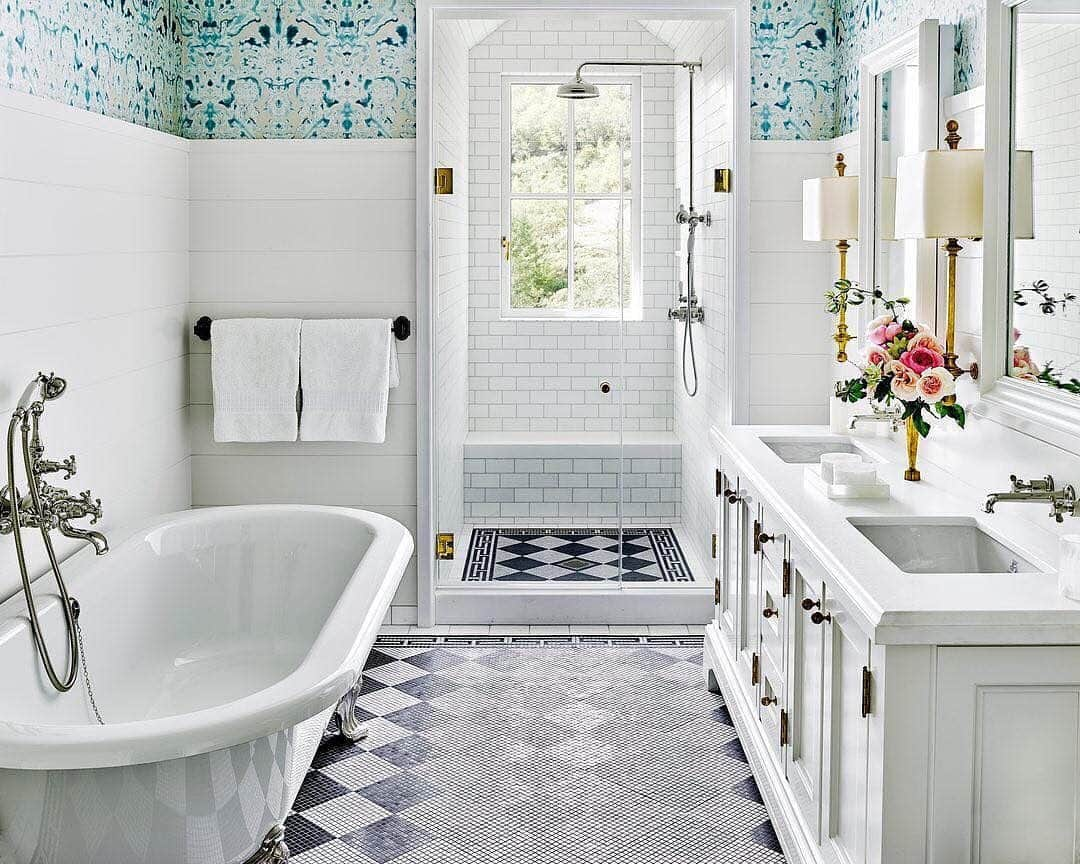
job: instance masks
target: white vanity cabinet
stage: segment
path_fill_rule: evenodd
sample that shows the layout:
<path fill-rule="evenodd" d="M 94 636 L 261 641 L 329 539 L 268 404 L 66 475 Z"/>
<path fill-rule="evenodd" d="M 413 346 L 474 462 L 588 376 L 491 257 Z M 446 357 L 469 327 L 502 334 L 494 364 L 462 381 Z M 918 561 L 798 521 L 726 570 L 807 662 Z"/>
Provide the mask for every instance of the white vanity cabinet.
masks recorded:
<path fill-rule="evenodd" d="M 862 585 L 849 571 L 841 577 L 820 562 L 831 559 L 808 527 L 804 509 L 790 505 L 798 493 L 788 485 L 788 500 L 780 500 L 754 462 L 720 451 L 717 489 L 717 616 L 707 632 L 704 660 L 710 683 L 722 690 L 789 860 L 817 864 L 907 864 L 911 862 L 1003 864 L 1077 864 L 1080 854 L 1080 645 L 1022 644 L 1039 638 L 1037 631 L 1007 630 L 1000 623 L 973 636 L 968 625 L 951 626 L 936 612 L 925 626 L 876 622 L 851 599 Z M 1014 644 L 982 646 L 989 637 Z"/>

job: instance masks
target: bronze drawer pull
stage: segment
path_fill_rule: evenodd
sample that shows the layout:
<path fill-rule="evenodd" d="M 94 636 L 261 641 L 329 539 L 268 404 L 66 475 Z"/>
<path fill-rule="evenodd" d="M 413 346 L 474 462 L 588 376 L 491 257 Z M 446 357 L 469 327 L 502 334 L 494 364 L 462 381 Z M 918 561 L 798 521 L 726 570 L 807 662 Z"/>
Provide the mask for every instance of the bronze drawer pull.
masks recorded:
<path fill-rule="evenodd" d="M 811 616 L 812 623 L 819 625 L 826 621 L 831 621 L 831 613 L 825 612 L 815 611 Z"/>
<path fill-rule="evenodd" d="M 767 607 L 762 612 L 764 618 L 768 619 L 774 617 L 779 618 L 779 610 Z"/>
<path fill-rule="evenodd" d="M 820 608 L 820 600 L 815 601 L 808 597 L 807 597 L 802 600 L 801 607 L 808 612 L 816 608 Z"/>
<path fill-rule="evenodd" d="M 771 705 L 777 704 L 778 701 L 776 696 L 766 696 L 761 698 L 761 704 L 763 707 L 767 707 Z"/>

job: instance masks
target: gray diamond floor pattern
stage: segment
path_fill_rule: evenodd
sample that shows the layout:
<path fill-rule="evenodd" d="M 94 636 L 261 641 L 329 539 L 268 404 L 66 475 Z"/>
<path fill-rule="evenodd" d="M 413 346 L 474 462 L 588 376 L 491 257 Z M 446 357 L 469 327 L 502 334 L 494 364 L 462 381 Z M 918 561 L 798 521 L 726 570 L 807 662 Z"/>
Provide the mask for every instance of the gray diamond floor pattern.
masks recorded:
<path fill-rule="evenodd" d="M 356 745 L 341 740 L 330 727 L 285 827 L 293 864 L 638 864 L 776 864 L 785 860 L 722 697 L 708 692 L 702 682 L 700 646 L 679 644 L 601 645 L 421 644 L 382 641 L 369 659 L 357 715 L 369 722 L 370 736 Z"/>

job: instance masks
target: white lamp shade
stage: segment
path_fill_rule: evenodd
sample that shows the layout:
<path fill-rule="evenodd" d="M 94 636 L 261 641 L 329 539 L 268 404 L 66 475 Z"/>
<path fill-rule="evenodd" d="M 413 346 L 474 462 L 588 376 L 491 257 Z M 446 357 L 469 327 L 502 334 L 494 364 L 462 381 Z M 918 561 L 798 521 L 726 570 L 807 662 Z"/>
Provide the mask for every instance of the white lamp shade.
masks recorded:
<path fill-rule="evenodd" d="M 960 150 L 933 150 L 900 157 L 898 161 L 896 199 L 895 234 L 900 239 L 949 238 L 978 238 L 983 236 L 983 197 L 984 151 L 973 149 Z"/>
<path fill-rule="evenodd" d="M 879 208 L 877 218 L 877 233 L 880 240 L 892 241 L 896 240 L 896 193 L 897 181 L 895 177 L 882 177 L 879 181 Z"/>
<path fill-rule="evenodd" d="M 1012 196 L 1010 222 L 1010 232 L 1012 239 L 1034 239 L 1033 206 L 1033 153 L 1029 150 L 1017 150 L 1013 153 L 1012 176 Z"/>
<path fill-rule="evenodd" d="M 859 209 L 859 178 L 855 176 L 806 179 L 803 184 L 803 239 L 809 241 L 845 240 L 858 238 Z"/>

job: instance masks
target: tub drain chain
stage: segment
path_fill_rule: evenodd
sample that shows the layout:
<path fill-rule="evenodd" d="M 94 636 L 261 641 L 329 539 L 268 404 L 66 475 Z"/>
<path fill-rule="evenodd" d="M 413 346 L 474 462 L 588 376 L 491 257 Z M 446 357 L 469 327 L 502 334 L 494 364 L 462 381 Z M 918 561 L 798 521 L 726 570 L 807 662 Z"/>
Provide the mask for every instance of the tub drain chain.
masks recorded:
<path fill-rule="evenodd" d="M 79 615 L 80 607 L 77 600 L 72 597 L 71 602 L 73 619 L 75 627 L 83 674 L 82 678 L 86 695 L 98 725 L 106 725 L 98 707 L 92 685 Z"/>

